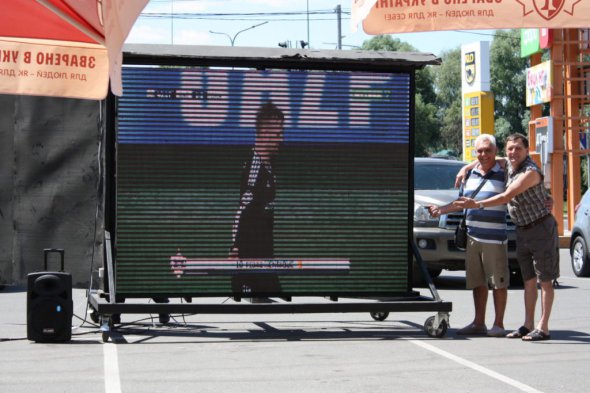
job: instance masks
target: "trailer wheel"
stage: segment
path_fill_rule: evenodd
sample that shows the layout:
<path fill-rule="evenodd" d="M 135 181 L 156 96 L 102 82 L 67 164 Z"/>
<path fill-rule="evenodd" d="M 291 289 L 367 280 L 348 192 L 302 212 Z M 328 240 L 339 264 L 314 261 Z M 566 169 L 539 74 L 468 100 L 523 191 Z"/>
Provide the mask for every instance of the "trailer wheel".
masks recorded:
<path fill-rule="evenodd" d="M 383 321 L 388 317 L 389 313 L 390 312 L 370 312 L 371 317 L 376 321 Z"/>
<path fill-rule="evenodd" d="M 430 316 L 432 317 L 427 318 L 425 322 L 424 327 L 425 331 L 429 337 L 437 338 L 441 338 L 445 336 L 448 328 L 447 320 L 441 319 L 439 326 L 434 326 L 435 322 L 435 316 Z"/>
<path fill-rule="evenodd" d="M 111 317 L 110 316 L 100 315 L 100 330 L 102 338 L 102 340 L 104 343 L 108 342 L 110 333 L 112 327 L 111 323 L 112 323 Z"/>
<path fill-rule="evenodd" d="M 93 309 L 91 309 L 89 313 L 90 318 L 94 323 L 98 324 L 100 321 L 100 319 L 98 313 Z"/>

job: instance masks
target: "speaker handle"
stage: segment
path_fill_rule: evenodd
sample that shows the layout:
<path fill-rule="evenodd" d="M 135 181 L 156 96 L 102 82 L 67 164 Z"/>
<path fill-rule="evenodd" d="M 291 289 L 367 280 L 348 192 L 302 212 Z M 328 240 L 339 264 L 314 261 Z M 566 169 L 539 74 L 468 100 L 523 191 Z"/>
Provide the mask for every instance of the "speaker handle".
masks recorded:
<path fill-rule="evenodd" d="M 50 248 L 44 249 L 44 268 L 46 272 L 48 269 L 48 254 L 51 253 L 58 253 L 60 254 L 61 262 L 61 272 L 64 272 L 64 249 Z"/>

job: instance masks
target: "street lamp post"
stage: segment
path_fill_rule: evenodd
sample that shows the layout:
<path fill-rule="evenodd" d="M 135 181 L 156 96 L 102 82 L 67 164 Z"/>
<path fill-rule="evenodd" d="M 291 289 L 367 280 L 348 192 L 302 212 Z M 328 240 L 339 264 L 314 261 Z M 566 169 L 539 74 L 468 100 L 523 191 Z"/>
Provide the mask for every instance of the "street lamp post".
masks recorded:
<path fill-rule="evenodd" d="M 249 27 L 245 29 L 241 30 L 236 33 L 235 33 L 233 37 L 226 33 L 222 32 L 218 32 L 210 30 L 209 32 L 213 34 L 217 34 L 224 35 L 230 40 L 231 44 L 231 46 L 234 46 L 235 41 L 238 35 L 243 32 L 258 27 L 267 23 L 269 22 L 267 21 L 260 23 Z"/>

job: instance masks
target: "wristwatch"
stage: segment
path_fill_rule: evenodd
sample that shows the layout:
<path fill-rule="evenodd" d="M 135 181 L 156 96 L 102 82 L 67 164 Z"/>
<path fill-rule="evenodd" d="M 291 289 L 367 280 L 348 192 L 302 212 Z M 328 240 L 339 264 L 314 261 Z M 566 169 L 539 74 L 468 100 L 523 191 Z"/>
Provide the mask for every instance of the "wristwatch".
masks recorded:
<path fill-rule="evenodd" d="M 484 206 L 482 202 L 479 202 L 478 205 L 479 209 L 484 209 Z"/>

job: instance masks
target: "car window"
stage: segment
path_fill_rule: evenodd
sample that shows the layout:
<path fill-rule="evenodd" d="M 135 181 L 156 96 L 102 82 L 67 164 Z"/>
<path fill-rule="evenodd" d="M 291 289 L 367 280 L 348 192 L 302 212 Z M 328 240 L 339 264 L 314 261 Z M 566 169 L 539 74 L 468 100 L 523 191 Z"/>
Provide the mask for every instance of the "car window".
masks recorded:
<path fill-rule="evenodd" d="M 464 163 L 462 162 L 457 162 L 456 165 L 448 163 L 441 164 L 422 162 L 415 162 L 414 175 L 414 188 L 417 190 L 443 190 L 454 189 L 455 178 L 459 170 L 463 167 Z"/>

